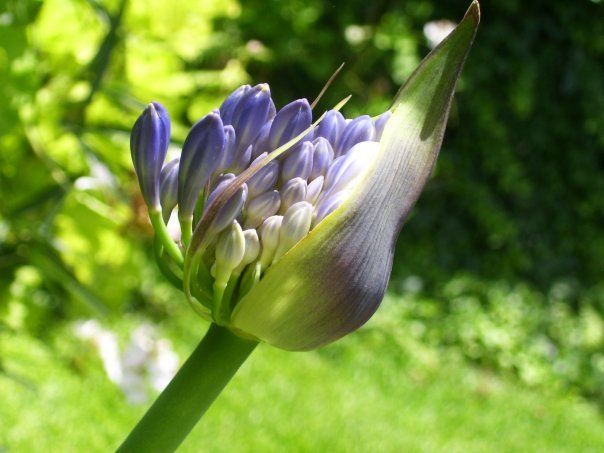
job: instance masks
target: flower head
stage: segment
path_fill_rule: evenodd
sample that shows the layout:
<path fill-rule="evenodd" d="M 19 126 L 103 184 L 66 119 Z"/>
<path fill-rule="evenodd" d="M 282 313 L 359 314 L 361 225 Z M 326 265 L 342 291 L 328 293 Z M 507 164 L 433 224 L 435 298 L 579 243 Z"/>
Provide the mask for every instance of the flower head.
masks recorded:
<path fill-rule="evenodd" d="M 138 174 L 155 174 L 165 219 L 178 210 L 185 252 L 182 283 L 185 294 L 198 313 L 244 336 L 262 340 L 286 349 L 310 349 L 334 340 L 358 328 L 369 319 L 381 302 L 391 271 L 394 246 L 403 223 L 427 181 L 439 151 L 454 89 L 480 18 L 476 1 L 457 28 L 427 57 L 400 92 L 390 110 L 374 118 L 364 115 L 346 121 L 337 106 L 312 122 L 312 109 L 306 98 L 293 101 L 276 112 L 268 85 L 243 86 L 234 91 L 221 106 L 194 125 L 184 144 L 180 161 L 168 163 L 161 174 L 155 158 L 144 161 L 132 154 Z M 161 126 L 142 128 L 139 122 L 150 123 L 147 110 L 133 129 L 133 148 L 144 155 L 145 143 L 161 143 Z M 158 144 L 148 154 L 161 157 Z M 160 231 L 164 224 L 153 224 Z"/>

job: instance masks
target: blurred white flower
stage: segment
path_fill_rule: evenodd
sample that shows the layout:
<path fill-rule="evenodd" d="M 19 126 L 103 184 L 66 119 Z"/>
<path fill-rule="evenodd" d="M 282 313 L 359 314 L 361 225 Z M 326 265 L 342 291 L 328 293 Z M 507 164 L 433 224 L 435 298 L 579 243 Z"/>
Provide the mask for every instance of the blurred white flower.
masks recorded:
<path fill-rule="evenodd" d="M 104 368 L 110 380 L 118 385 L 125 395 L 129 403 L 134 404 L 144 403 L 148 400 L 150 387 L 159 392 L 165 388 L 177 371 L 179 362 L 178 357 L 173 350 L 169 340 L 157 337 L 154 327 L 149 324 L 143 324 L 134 330 L 126 347 L 120 352 L 116 334 L 102 327 L 97 320 L 88 320 L 77 323 L 75 327 L 76 336 L 83 340 L 90 341 L 96 348 L 103 363 Z"/>
<path fill-rule="evenodd" d="M 455 23 L 449 20 L 443 19 L 444 20 L 433 21 L 429 22 L 424 25 L 423 30 L 424 35 L 428 42 L 429 48 L 434 48 L 454 30 L 456 26 Z"/>

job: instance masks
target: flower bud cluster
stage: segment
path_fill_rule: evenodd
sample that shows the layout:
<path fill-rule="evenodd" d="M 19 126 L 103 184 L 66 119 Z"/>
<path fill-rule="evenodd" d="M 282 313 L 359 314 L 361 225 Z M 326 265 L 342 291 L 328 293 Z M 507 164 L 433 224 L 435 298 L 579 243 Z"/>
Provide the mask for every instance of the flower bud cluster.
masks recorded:
<path fill-rule="evenodd" d="M 253 87 L 246 85 L 235 90 L 218 109 L 209 113 L 194 125 L 185 140 L 180 157 L 163 165 L 169 140 L 170 123 L 166 111 L 157 103 L 152 103 L 141 116 L 134 127 L 131 143 L 132 154 L 141 189 L 151 211 L 161 209 L 164 221 L 177 214 L 182 230 L 182 247 L 186 249 L 193 226 L 217 197 L 228 187 L 236 176 L 251 166 L 257 165 L 271 152 L 309 129 L 305 137 L 276 159 L 263 166 L 219 210 L 208 227 L 215 239 L 209 250 L 213 255 L 206 260 L 221 295 L 231 280 L 244 274 L 243 279 L 256 280 L 350 196 L 357 182 L 375 158 L 384 126 L 391 114 L 387 112 L 373 119 L 366 115 L 347 120 L 338 110 L 328 111 L 321 122 L 313 129 L 311 107 L 306 99 L 296 100 L 276 111 L 268 85 L 262 84 Z"/>

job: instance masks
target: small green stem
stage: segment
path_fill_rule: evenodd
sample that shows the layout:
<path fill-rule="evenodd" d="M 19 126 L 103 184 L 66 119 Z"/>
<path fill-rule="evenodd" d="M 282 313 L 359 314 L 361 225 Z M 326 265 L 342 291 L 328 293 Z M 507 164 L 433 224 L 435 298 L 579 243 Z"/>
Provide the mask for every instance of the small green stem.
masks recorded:
<path fill-rule="evenodd" d="M 173 451 L 178 447 L 257 345 L 256 342 L 245 340 L 235 335 L 226 329 L 212 324 L 206 335 L 172 380 L 119 448 L 117 452 L 143 452 L 148 453 Z"/>
<path fill-rule="evenodd" d="M 167 254 L 182 268 L 184 261 L 182 253 L 178 246 L 170 236 L 166 225 L 163 220 L 162 214 L 160 210 L 149 211 L 149 216 L 156 235 L 158 239 L 162 244 Z"/>
<path fill-rule="evenodd" d="M 192 227 L 193 221 L 192 219 L 182 220 L 184 219 L 179 219 L 181 228 L 181 232 L 182 244 L 183 242 L 185 248 L 188 247 L 192 237 Z"/>

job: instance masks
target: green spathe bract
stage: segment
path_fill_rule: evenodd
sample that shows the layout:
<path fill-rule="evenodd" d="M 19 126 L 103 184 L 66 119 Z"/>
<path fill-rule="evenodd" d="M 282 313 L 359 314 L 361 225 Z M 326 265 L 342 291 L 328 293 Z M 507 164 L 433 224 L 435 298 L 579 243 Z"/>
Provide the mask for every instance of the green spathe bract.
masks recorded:
<path fill-rule="evenodd" d="M 232 315 L 232 327 L 243 334 L 287 350 L 308 350 L 333 341 L 363 325 L 380 305 L 390 275 L 394 248 L 399 231 L 429 178 L 440 149 L 456 83 L 475 35 L 480 18 L 479 4 L 474 2 L 457 28 L 436 48 L 428 55 L 399 92 L 392 107 L 393 115 L 386 125 L 376 160 L 350 198 L 297 245 L 282 257 L 278 264 L 270 267 L 257 285 L 239 302 Z"/>

